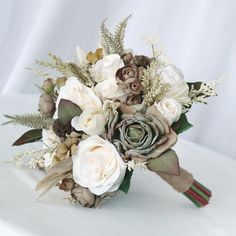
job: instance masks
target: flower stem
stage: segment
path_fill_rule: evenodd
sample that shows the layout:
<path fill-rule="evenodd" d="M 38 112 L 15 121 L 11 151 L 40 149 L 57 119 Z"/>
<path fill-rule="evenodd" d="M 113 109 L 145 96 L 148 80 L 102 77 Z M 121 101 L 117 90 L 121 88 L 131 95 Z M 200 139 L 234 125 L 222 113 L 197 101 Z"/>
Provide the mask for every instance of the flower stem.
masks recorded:
<path fill-rule="evenodd" d="M 209 201 L 212 195 L 211 191 L 197 181 L 195 179 L 193 183 L 187 191 L 183 193 L 184 195 L 185 196 L 191 201 L 198 207 L 202 207 L 207 205 L 208 203 L 209 205 Z"/>

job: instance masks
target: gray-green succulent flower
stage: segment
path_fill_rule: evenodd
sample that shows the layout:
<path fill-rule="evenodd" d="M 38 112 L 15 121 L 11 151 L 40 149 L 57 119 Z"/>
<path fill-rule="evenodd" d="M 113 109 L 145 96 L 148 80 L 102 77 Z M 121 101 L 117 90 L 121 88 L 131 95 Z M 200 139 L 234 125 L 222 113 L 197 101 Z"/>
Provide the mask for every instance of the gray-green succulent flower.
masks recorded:
<path fill-rule="evenodd" d="M 153 107 L 149 107 L 145 114 L 141 113 L 129 114 L 122 114 L 118 120 L 116 117 L 116 121 L 109 127 L 111 136 L 110 136 L 113 143 L 117 148 L 119 152 L 125 156 L 136 157 L 141 157 L 146 159 L 159 157 L 163 153 L 172 147 L 176 143 L 177 139 L 177 135 L 167 123 L 160 113 Z"/>

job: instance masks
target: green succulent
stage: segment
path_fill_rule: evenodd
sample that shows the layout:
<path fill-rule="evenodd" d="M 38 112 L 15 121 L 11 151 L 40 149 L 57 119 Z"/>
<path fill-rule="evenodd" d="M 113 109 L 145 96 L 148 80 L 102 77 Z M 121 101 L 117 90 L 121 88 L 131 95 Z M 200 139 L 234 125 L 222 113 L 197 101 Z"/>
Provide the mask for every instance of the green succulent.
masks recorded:
<path fill-rule="evenodd" d="M 112 141 L 119 151 L 125 156 L 136 156 L 141 157 L 146 159 L 158 157 L 176 143 L 177 139 L 177 135 L 175 133 L 168 125 L 161 115 L 157 116 L 153 114 L 145 113 L 147 114 L 138 113 L 133 114 L 122 114 L 119 119 L 115 118 L 117 122 L 113 122 L 112 126 L 110 127 L 112 135 L 111 136 Z"/>

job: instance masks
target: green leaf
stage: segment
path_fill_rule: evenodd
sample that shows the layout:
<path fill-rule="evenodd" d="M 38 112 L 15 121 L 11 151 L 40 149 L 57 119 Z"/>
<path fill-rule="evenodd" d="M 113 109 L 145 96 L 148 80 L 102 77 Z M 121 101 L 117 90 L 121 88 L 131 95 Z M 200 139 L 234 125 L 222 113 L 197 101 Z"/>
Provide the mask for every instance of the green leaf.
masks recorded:
<path fill-rule="evenodd" d="M 82 111 L 78 105 L 68 100 L 62 99 L 61 98 L 58 108 L 58 116 L 59 120 L 61 120 L 64 124 L 68 124 L 75 116 L 79 116 L 82 112 Z"/>
<path fill-rule="evenodd" d="M 123 182 L 121 184 L 119 188 L 120 191 L 122 191 L 127 194 L 129 190 L 131 181 L 132 173 L 133 175 L 133 170 L 129 171 L 127 167 Z"/>
<path fill-rule="evenodd" d="M 197 81 L 199 82 L 189 82 L 187 83 L 189 87 L 190 90 L 192 87 L 193 86 L 195 90 L 199 90 L 203 82 Z"/>
<path fill-rule="evenodd" d="M 197 90 L 201 90 L 200 89 L 202 85 L 202 84 L 206 85 L 206 83 L 198 81 L 199 82 L 189 82 L 187 83 L 189 87 L 190 90 L 192 87 L 196 90 L 199 91 Z M 200 93 L 196 96 L 204 96 L 206 98 L 210 97 L 210 96 L 203 93 Z"/>
<path fill-rule="evenodd" d="M 178 134 L 182 133 L 193 127 L 193 125 L 189 123 L 187 119 L 186 114 L 182 114 L 180 117 L 180 118 L 176 123 L 175 121 L 172 125 L 173 130 Z"/>
<path fill-rule="evenodd" d="M 18 139 L 14 142 L 12 146 L 18 146 L 28 143 L 30 143 L 38 141 L 42 138 L 42 129 L 34 129 L 30 130 L 25 133 Z"/>
<path fill-rule="evenodd" d="M 174 175 L 178 176 L 180 175 L 180 171 L 179 166 L 178 157 L 175 152 L 171 149 L 168 150 L 160 156 L 156 158 L 152 158 L 148 160 L 147 167 L 150 170 L 154 172 L 158 172 L 165 173 L 170 175 Z"/>

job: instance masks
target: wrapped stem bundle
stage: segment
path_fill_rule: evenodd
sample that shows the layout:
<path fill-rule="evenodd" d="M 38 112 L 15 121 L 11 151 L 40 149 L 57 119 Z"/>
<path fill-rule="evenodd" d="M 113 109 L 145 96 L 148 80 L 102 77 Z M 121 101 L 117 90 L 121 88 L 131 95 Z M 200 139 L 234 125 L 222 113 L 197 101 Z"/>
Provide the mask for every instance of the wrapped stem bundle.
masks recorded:
<path fill-rule="evenodd" d="M 198 207 L 202 207 L 208 204 L 211 197 L 212 196 L 211 191 L 194 179 L 192 174 L 190 173 L 186 170 L 182 168 L 180 168 L 180 174 L 179 176 L 164 174 L 165 173 L 155 172 L 155 173 L 159 175 L 162 179 L 172 187 L 178 192 L 182 193 L 185 196 Z"/>

